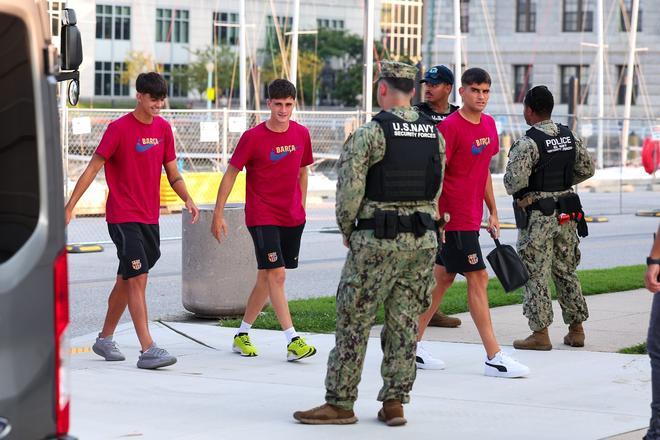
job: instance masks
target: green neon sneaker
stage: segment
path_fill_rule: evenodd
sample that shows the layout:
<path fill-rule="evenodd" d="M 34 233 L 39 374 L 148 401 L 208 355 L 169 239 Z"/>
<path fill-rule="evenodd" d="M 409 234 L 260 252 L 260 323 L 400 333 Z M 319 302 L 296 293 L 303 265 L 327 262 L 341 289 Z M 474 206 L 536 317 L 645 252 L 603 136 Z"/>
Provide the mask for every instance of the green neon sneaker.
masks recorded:
<path fill-rule="evenodd" d="M 294 361 L 308 357 L 312 356 L 316 354 L 316 350 L 314 346 L 308 345 L 301 337 L 297 336 L 292 339 L 292 340 L 287 347 L 287 361 Z"/>
<path fill-rule="evenodd" d="M 257 352 L 256 348 L 252 345 L 248 333 L 238 333 L 234 338 L 232 349 L 232 351 L 240 354 L 245 357 L 253 357 L 257 356 Z"/>

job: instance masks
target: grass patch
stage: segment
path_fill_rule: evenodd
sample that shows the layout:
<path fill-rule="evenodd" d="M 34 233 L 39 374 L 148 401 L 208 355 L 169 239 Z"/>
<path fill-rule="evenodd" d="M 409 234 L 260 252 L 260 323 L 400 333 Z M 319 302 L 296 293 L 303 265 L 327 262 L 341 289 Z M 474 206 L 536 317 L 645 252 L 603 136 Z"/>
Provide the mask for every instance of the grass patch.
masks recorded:
<path fill-rule="evenodd" d="M 622 348 L 624 349 L 619 350 L 619 353 L 626 354 L 638 354 L 642 355 L 644 354 L 648 354 L 646 341 L 641 343 L 637 344 L 630 347 Z"/>
<path fill-rule="evenodd" d="M 591 295 L 630 290 L 644 287 L 645 265 L 636 265 L 602 269 L 582 270 L 578 272 L 584 295 Z M 289 306 L 296 330 L 319 333 L 330 333 L 335 331 L 335 296 L 290 301 Z M 466 281 L 455 282 L 446 293 L 441 306 L 444 312 L 450 314 L 459 313 L 468 311 L 466 288 Z M 511 293 L 505 293 L 497 279 L 491 279 L 488 288 L 489 304 L 490 308 L 521 303 L 523 294 L 521 289 Z M 272 308 L 268 306 L 255 322 L 253 328 L 279 330 L 280 326 Z M 219 325 L 227 327 L 240 327 L 241 318 L 236 319 L 221 319 Z M 384 319 L 384 313 L 381 306 L 376 318 L 376 324 L 382 324 Z M 552 285 L 553 299 L 557 298 Z"/>

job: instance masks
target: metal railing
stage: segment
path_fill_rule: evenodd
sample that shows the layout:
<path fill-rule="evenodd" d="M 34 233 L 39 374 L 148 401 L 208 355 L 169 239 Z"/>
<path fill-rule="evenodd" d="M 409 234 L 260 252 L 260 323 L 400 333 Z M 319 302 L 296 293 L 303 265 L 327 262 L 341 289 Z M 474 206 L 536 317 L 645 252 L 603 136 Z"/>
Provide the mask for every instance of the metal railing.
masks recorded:
<path fill-rule="evenodd" d="M 163 110 L 161 114 L 171 125 L 174 133 L 179 169 L 185 173 L 210 172 L 223 172 L 243 131 L 267 119 L 270 112 L 230 110 L 225 108 L 217 110 Z M 65 191 L 68 196 L 98 145 L 109 123 L 125 114 L 131 110 L 83 109 L 66 109 L 62 115 L 62 139 L 65 161 Z M 309 129 L 315 162 L 311 170 L 333 178 L 342 146 L 349 134 L 366 119 L 363 111 L 296 111 L 294 119 Z M 605 168 L 630 165 L 637 166 L 641 163 L 640 152 L 643 140 L 651 135 L 652 127 L 660 125 L 660 119 L 633 119 L 630 124 L 631 132 L 626 164 L 621 163 L 621 135 L 622 119 L 604 118 L 603 146 Z M 528 128 L 522 115 L 494 114 L 500 135 L 501 155 L 493 160 L 491 169 L 494 173 L 503 172 L 506 165 L 508 149 L 515 139 L 523 134 Z M 70 225 L 68 243 L 93 242 L 110 242 L 101 218 L 77 218 Z M 104 213 L 105 181 L 101 173 L 97 180 L 85 196 L 94 209 L 78 209 L 76 212 L 101 217 Z M 596 118 L 578 118 L 576 132 L 582 137 L 595 159 L 597 142 Z M 161 234 L 164 239 L 180 236 L 180 221 L 165 215 L 161 221 Z M 555 115 L 554 121 L 569 124 L 569 115 Z"/>

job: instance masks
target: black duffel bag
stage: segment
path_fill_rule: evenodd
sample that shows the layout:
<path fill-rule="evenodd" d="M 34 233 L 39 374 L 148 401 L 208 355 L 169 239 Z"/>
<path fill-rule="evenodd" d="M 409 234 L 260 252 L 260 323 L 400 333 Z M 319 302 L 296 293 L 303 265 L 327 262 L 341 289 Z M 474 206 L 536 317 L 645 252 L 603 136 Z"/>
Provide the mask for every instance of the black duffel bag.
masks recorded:
<path fill-rule="evenodd" d="M 498 239 L 494 239 L 496 246 L 486 257 L 500 282 L 506 292 L 511 292 L 523 286 L 529 279 L 529 272 L 519 256 L 511 245 L 501 245 Z"/>

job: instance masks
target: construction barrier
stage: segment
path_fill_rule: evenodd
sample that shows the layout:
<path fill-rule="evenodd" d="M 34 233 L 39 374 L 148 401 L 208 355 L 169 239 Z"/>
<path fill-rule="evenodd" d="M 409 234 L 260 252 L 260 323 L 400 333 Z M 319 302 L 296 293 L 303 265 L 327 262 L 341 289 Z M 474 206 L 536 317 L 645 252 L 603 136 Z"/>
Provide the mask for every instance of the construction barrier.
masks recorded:
<path fill-rule="evenodd" d="M 214 205 L 216 201 L 218 189 L 223 175 L 221 172 L 192 172 L 188 173 L 181 173 L 188 191 L 197 205 L 209 204 Z M 162 173 L 160 184 L 160 206 L 170 212 L 180 211 L 183 204 L 181 200 L 171 187 L 166 175 Z M 245 203 L 245 193 L 246 177 L 244 172 L 240 172 L 237 177 L 231 193 L 227 201 L 229 203 Z"/>

